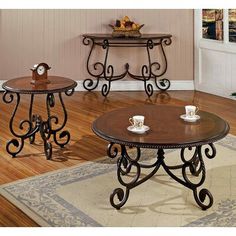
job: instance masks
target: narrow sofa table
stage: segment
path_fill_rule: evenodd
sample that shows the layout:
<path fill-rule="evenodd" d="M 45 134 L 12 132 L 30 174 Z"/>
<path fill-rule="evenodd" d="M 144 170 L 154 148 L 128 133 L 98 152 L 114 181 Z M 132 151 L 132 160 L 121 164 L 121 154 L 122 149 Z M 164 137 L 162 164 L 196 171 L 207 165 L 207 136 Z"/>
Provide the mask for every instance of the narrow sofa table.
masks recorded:
<path fill-rule="evenodd" d="M 3 101 L 8 104 L 14 102 L 15 100 L 16 104 L 9 122 L 9 127 L 11 132 L 14 137 L 6 144 L 6 151 L 14 157 L 23 149 L 25 140 L 29 139 L 31 144 L 34 144 L 36 132 L 39 132 L 44 144 L 44 151 L 47 159 L 51 159 L 52 155 L 52 146 L 49 140 L 52 135 L 54 140 L 54 141 L 58 146 L 63 147 L 70 141 L 70 133 L 66 130 L 62 131 L 66 124 L 67 120 L 67 111 L 61 94 L 64 93 L 68 96 L 72 95 L 77 84 L 76 82 L 68 78 L 57 76 L 48 76 L 50 83 L 48 84 L 34 85 L 30 83 L 32 77 L 21 77 L 9 80 L 3 84 L 3 88 L 5 91 L 3 97 Z M 16 113 L 19 112 L 20 100 L 22 94 L 26 94 L 30 95 L 30 104 L 29 108 L 28 119 L 22 120 L 19 124 L 19 128 L 17 132 L 14 128 Z M 46 95 L 46 104 L 47 119 L 43 120 L 39 110 L 37 114 L 33 114 L 34 97 L 39 94 Z M 51 115 L 51 110 L 55 105 L 55 94 L 58 94 L 59 99 L 59 103 L 62 108 L 62 112 L 59 117 L 55 115 Z M 58 126 L 58 125 L 61 120 L 62 124 Z"/>
<path fill-rule="evenodd" d="M 83 44 L 91 47 L 88 56 L 86 65 L 87 71 L 93 79 L 89 78 L 84 80 L 83 85 L 86 90 L 91 91 L 97 88 L 101 79 L 103 79 L 105 83 L 102 86 L 101 91 L 103 96 L 107 96 L 110 91 L 112 82 L 123 79 L 127 75 L 131 78 L 136 80 L 143 81 L 146 94 L 150 97 L 153 93 L 153 85 L 150 80 L 153 80 L 156 87 L 162 91 L 167 90 L 170 86 L 170 81 L 166 78 L 162 78 L 165 74 L 167 70 L 167 58 L 165 53 L 164 46 L 169 46 L 172 42 L 171 37 L 173 36 L 170 34 L 143 34 L 139 37 L 113 37 L 112 34 L 83 34 Z M 131 47 L 142 48 L 146 49 L 147 56 L 147 60 L 146 64 L 142 65 L 140 74 L 135 74 L 131 73 L 130 69 L 131 65 L 130 62 L 126 62 L 124 66 L 125 67 L 123 72 L 119 74 L 115 74 L 115 69 L 113 65 L 109 64 L 109 54 L 113 54 L 110 49 L 113 47 L 118 48 L 127 47 L 125 48 Z M 104 61 L 97 61 L 91 65 L 91 57 L 96 46 L 102 48 L 105 52 Z M 154 60 L 151 56 L 151 52 L 155 47 L 159 49 L 158 54 L 159 60 L 162 58 L 162 60 L 158 61 Z M 123 60 L 121 57 L 120 60 L 123 64 Z"/>
<path fill-rule="evenodd" d="M 206 178 L 206 169 L 204 163 L 204 157 L 213 158 L 216 156 L 216 149 L 213 143 L 221 139 L 227 135 L 229 131 L 229 127 L 228 123 L 216 115 L 203 111 L 199 111 L 200 119 L 195 122 L 186 122 L 179 117 L 185 112 L 184 107 L 180 107 L 165 105 L 142 105 L 142 106 L 123 108 L 106 113 L 95 120 L 92 126 L 94 133 L 100 137 L 110 142 L 107 151 L 109 157 L 114 158 L 118 156 L 117 163 L 117 177 L 119 182 L 124 188 L 116 188 L 110 196 L 110 202 L 113 207 L 120 209 L 127 201 L 131 189 L 143 183 L 150 178 L 162 167 L 168 175 L 181 184 L 192 190 L 196 202 L 204 211 L 213 205 L 213 197 L 209 190 L 204 188 L 200 189 Z M 129 118 L 135 115 L 145 115 L 145 125 L 149 126 L 150 130 L 143 134 L 138 134 L 132 133 L 126 129 L 130 125 Z M 173 167 L 165 163 L 165 149 L 180 149 L 180 157 L 177 157 L 181 163 Z M 157 149 L 157 154 L 151 164 L 140 160 L 142 148 L 147 149 Z M 131 156 L 128 151 L 131 146 L 135 151 L 135 157 Z M 144 175 L 141 171 L 150 169 L 149 173 Z M 186 156 L 186 148 L 188 152 Z"/>

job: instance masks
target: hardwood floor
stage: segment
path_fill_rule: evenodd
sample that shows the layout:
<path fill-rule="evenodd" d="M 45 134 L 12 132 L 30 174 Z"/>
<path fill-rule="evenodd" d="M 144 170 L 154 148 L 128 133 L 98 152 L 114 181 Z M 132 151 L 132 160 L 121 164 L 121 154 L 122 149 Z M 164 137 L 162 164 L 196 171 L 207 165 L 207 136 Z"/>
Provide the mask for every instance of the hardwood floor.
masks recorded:
<path fill-rule="evenodd" d="M 236 135 L 236 101 L 200 92 L 192 91 L 171 91 L 166 94 L 155 93 L 149 100 L 144 92 L 111 92 L 106 99 L 98 92 L 77 92 L 71 97 L 65 97 L 64 101 L 66 105 L 69 117 L 66 128 L 71 134 L 71 142 L 63 149 L 58 149 L 54 144 L 53 157 L 51 161 L 46 160 L 43 151 L 42 143 L 37 135 L 35 145 L 30 145 L 27 141 L 23 150 L 17 158 L 11 158 L 5 149 L 6 142 L 12 137 L 8 127 L 8 123 L 15 104 L 4 104 L 1 98 L 0 105 L 1 114 L 0 131 L 0 184 L 8 183 L 17 180 L 78 164 L 88 160 L 93 160 L 106 155 L 106 147 L 107 143 L 94 135 L 90 128 L 93 120 L 105 112 L 115 109 L 125 107 L 147 103 L 148 104 L 170 104 L 178 106 L 183 106 L 189 104 L 195 104 L 201 109 L 217 114 L 226 120 L 231 125 L 230 133 Z M 37 226 L 37 224 L 4 198 L 0 196 L 0 226 Z M 17 120 L 26 119 L 28 115 L 29 96 L 23 95 L 21 101 L 21 105 L 16 116 Z M 34 107 L 34 111 L 40 112 L 45 116 L 45 99 L 43 95 L 39 95 L 36 99 Z M 61 112 L 61 108 L 56 106 L 54 109 L 56 115 Z M 13 126 L 18 129 L 17 122 Z"/>

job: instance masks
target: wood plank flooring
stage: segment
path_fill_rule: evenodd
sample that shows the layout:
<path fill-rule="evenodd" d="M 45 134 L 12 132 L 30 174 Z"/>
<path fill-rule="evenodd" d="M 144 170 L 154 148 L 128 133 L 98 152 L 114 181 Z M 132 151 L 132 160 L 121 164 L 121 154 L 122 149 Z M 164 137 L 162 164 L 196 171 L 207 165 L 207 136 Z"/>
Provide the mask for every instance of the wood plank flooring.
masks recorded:
<path fill-rule="evenodd" d="M 46 160 L 43 151 L 42 142 L 37 135 L 36 145 L 31 145 L 26 141 L 25 147 L 17 158 L 11 158 L 5 149 L 6 142 L 12 137 L 8 127 L 8 123 L 15 104 L 3 104 L 1 96 L 0 107 L 1 114 L 0 119 L 0 184 L 8 183 L 17 180 L 78 164 L 88 160 L 93 160 L 105 156 L 107 143 L 94 135 L 91 129 L 91 124 L 95 118 L 108 111 L 119 108 L 143 104 L 170 104 L 178 106 L 183 106 L 189 104 L 195 104 L 201 109 L 214 113 L 222 117 L 229 123 L 231 128 L 230 133 L 236 135 L 236 101 L 196 91 L 171 91 L 165 94 L 155 93 L 149 100 L 144 92 L 111 92 L 106 99 L 98 92 L 77 92 L 71 97 L 64 96 L 69 118 L 67 123 L 66 128 L 71 134 L 71 141 L 65 148 L 61 149 L 54 146 L 53 153 L 53 157 L 51 161 Z M 4 198 L 0 196 L 0 226 L 37 226 L 37 224 Z M 15 120 L 25 119 L 28 117 L 29 95 L 23 95 L 21 100 L 21 104 Z M 45 117 L 45 97 L 42 95 L 38 95 L 35 102 L 34 111 L 40 112 Z M 62 112 L 59 106 L 54 107 L 55 115 Z M 16 120 L 13 126 L 17 129 L 19 124 Z"/>

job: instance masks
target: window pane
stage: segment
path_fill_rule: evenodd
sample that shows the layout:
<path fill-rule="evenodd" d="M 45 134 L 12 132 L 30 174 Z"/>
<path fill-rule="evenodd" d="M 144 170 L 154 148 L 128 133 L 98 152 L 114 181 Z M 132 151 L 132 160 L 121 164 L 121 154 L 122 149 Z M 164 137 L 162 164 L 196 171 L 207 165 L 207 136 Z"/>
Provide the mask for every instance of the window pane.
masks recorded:
<path fill-rule="evenodd" d="M 202 37 L 205 38 L 210 39 L 223 41 L 223 9 L 203 9 L 202 12 Z"/>
<path fill-rule="evenodd" d="M 229 15 L 228 13 L 229 17 L 229 41 L 232 42 L 236 42 L 236 9 L 229 9 Z"/>

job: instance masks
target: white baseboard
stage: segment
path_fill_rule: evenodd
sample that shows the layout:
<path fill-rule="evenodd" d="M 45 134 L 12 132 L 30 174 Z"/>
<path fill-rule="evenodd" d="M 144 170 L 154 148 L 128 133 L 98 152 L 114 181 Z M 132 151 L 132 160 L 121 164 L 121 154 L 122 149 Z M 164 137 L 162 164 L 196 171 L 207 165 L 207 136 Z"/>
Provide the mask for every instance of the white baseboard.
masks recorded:
<path fill-rule="evenodd" d="M 115 81 L 111 83 L 111 91 L 144 91 L 144 83 L 141 81 L 137 81 L 133 80 L 135 81 Z M 193 80 L 184 80 L 178 81 L 173 80 L 172 82 L 171 80 L 171 85 L 169 89 L 170 90 L 194 90 L 194 85 Z M 77 81 L 78 85 L 76 88 L 76 91 L 84 91 L 83 84 L 82 86 L 83 81 Z M 103 84 L 105 84 L 105 82 L 104 81 L 100 81 L 99 86 L 94 90 L 99 91 L 100 91 Z M 153 85 L 154 90 L 158 90 L 158 88 L 156 88 L 155 83 L 152 81 L 149 82 Z"/>
<path fill-rule="evenodd" d="M 144 91 L 144 83 L 141 81 L 137 81 L 133 80 L 135 81 L 115 81 L 111 83 L 111 91 Z M 171 83 L 169 90 L 194 90 L 194 84 L 193 80 L 172 80 Z M 80 80 L 75 82 L 79 83 L 75 90 L 76 91 L 86 91 L 83 87 L 83 81 Z M 100 81 L 99 86 L 94 90 L 99 91 L 100 91 L 102 86 L 105 82 L 104 81 Z M 0 80 L 0 88 L 3 92 L 2 85 L 5 81 L 4 80 Z M 153 86 L 154 90 L 158 90 L 155 85 L 153 81 L 150 81 L 150 82 Z"/>

